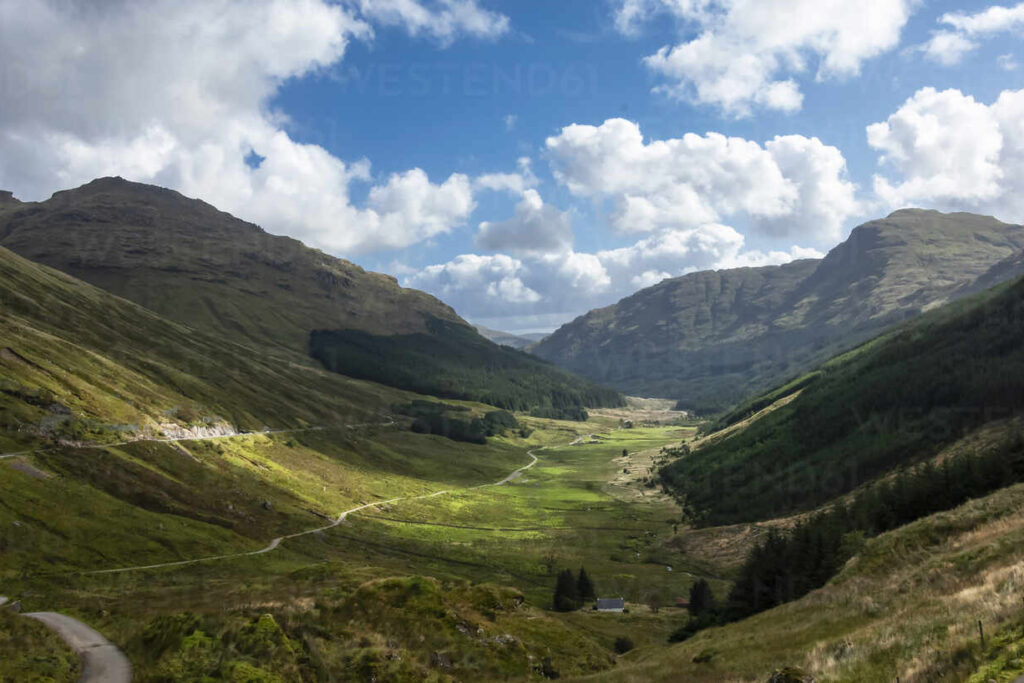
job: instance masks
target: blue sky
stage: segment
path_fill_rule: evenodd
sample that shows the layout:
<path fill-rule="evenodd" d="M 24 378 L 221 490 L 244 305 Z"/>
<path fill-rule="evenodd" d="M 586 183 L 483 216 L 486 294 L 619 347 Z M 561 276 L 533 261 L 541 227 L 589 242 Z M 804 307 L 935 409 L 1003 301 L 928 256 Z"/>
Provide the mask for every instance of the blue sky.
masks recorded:
<path fill-rule="evenodd" d="M 905 205 L 977 211 L 1024 223 L 1024 129 L 1023 5 L 905 0 L 357 0 L 216 0 L 205 4 L 157 1 L 142 7 L 0 0 L 0 56 L 7 65 L 0 86 L 20 104 L 0 113 L 0 183 L 28 200 L 106 174 L 170 186 L 261 224 L 440 296 L 471 320 L 514 331 L 548 330 L 595 306 L 607 305 L 643 286 L 697 269 L 772 264 L 823 254 L 859 223 Z"/>

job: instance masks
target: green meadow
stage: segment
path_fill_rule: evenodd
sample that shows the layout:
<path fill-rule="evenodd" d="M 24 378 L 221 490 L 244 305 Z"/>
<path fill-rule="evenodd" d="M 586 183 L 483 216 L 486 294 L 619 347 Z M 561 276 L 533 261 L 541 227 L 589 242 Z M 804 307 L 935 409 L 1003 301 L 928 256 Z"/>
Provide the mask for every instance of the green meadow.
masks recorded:
<path fill-rule="evenodd" d="M 60 610 L 95 626 L 126 651 L 140 679 L 285 680 L 417 680 L 435 675 L 465 679 L 587 674 L 614 665 L 614 638 L 629 634 L 639 645 L 658 646 L 685 617 L 675 608 L 657 609 L 685 593 L 702 569 L 668 545 L 681 511 L 667 499 L 637 504 L 634 498 L 647 492 L 639 481 L 631 495 L 610 484 L 623 449 L 634 454 L 688 438 L 693 429 L 668 427 L 610 430 L 605 424 L 523 418 L 531 434 L 492 438 L 485 446 L 414 434 L 399 426 L 257 434 L 190 442 L 141 442 L 117 446 L 45 450 L 0 464 L 3 592 L 21 597 L 26 610 Z M 550 610 L 555 575 L 560 569 L 586 567 L 602 596 L 624 596 L 630 604 L 629 614 L 555 613 Z M 342 511 L 368 503 L 417 497 L 360 510 L 336 527 L 286 541 L 272 552 L 171 567 L 112 573 L 94 571 L 249 552 L 265 547 L 272 538 L 326 525 Z M 531 462 L 530 451 L 539 461 L 503 486 L 492 485 Z"/>

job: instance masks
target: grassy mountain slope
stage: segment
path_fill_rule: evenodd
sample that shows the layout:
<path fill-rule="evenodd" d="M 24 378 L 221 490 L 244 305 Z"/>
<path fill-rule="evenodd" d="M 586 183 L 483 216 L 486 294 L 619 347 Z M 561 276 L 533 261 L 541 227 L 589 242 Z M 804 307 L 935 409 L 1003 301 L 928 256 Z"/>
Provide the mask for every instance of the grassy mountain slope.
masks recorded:
<path fill-rule="evenodd" d="M 392 405 L 418 398 L 408 393 L 329 372 L 299 354 L 234 341 L 169 320 L 137 304 L 0 248 L 0 461 L 0 584 L 30 610 L 54 609 L 72 614 L 99 628 L 126 649 L 142 680 L 257 677 L 271 671 L 287 678 L 299 670 L 324 680 L 394 674 L 417 679 L 437 673 L 474 681 L 529 675 L 548 658 L 565 674 L 595 671 L 610 664 L 610 643 L 527 604 L 517 589 L 470 586 L 461 578 L 471 573 L 513 583 L 505 567 L 460 560 L 461 548 L 442 548 L 452 556 L 425 556 L 422 537 L 414 550 L 391 545 L 378 534 L 352 536 L 352 526 L 288 541 L 271 554 L 138 573 L 90 575 L 79 572 L 255 551 L 276 537 L 325 525 L 344 509 L 405 496 L 423 496 L 496 482 L 530 461 L 525 451 L 545 443 L 565 444 L 580 434 L 572 424 L 522 418 L 530 438 L 514 432 L 479 446 L 413 433 L 396 425 L 347 428 L 341 424 L 379 422 Z M 210 426 L 222 420 L 244 429 L 297 428 L 291 431 L 172 443 L 132 439 L 177 428 Z M 249 637 L 271 609 L 295 644 L 280 661 Z M 36 634 L 25 632 L 0 650 L 29 651 L 34 673 L 46 673 Z M 547 599 L 540 547 L 534 543 L 529 587 Z M 14 666 L 24 665 L 21 657 L 0 667 L 0 677 Z M 540 360 L 522 356 L 531 367 L 547 367 Z M 442 582 L 418 577 L 424 573 L 440 574 Z M 487 406 L 461 404 L 478 414 Z M 482 499 L 493 489 L 475 489 Z M 186 611 L 203 614 L 195 623 Z"/>
<path fill-rule="evenodd" d="M 169 422 L 184 425 L 200 417 L 222 419 L 241 429 L 297 426 L 355 421 L 389 405 L 399 394 L 374 385 L 345 378 L 307 364 L 285 360 L 167 320 L 146 309 L 59 272 L 30 262 L 0 247 L 0 420 L 9 440 L 16 434 L 48 434 L 59 437 L 116 440 L 125 432 L 141 433 Z"/>
<path fill-rule="evenodd" d="M 595 386 L 590 382 L 518 350 L 498 346 L 462 326 L 435 319 L 429 324 L 427 333 L 381 336 L 353 330 L 315 331 L 311 338 L 311 354 L 330 369 L 349 376 L 370 379 L 401 388 L 442 397 L 478 401 L 506 409 L 531 412 L 539 416 L 581 419 L 583 406 L 619 406 L 625 403 L 616 391 Z"/>
<path fill-rule="evenodd" d="M 981 277 L 990 286 L 1013 276 L 1012 264 L 996 265 L 1024 251 L 1024 228 L 981 216 L 904 209 L 854 229 L 849 238 L 820 261 L 799 261 L 783 266 L 700 272 L 661 282 L 604 309 L 594 310 L 559 329 L 532 348 L 534 353 L 567 368 L 630 393 L 679 399 L 681 408 L 710 412 L 723 410 L 748 395 L 767 388 L 873 336 L 887 326 L 969 293 L 974 282 Z"/>
<path fill-rule="evenodd" d="M 331 368 L 341 372 L 357 369 L 359 377 L 429 393 L 451 395 L 447 374 L 455 357 L 462 375 L 473 375 L 475 383 L 489 383 L 497 365 L 507 374 L 531 374 L 536 380 L 528 388 L 529 399 L 521 399 L 522 387 L 509 397 L 493 387 L 487 392 L 462 392 L 461 397 L 477 399 L 493 398 L 502 404 L 522 407 L 567 404 L 577 412 L 590 405 L 619 405 L 620 397 L 522 354 L 512 354 L 482 337 L 445 304 L 420 291 L 401 288 L 392 277 L 366 271 L 353 264 L 309 248 L 294 239 L 272 236 L 203 202 L 157 187 L 106 177 L 39 203 L 21 203 L 8 196 L 0 205 L 0 244 L 27 258 L 58 269 L 190 327 L 269 352 L 290 363 L 312 365 L 308 358 L 313 332 L 331 332 Z M 389 369 L 408 360 L 400 340 L 428 338 L 436 353 L 416 356 L 420 380 L 414 385 L 397 379 Z M 359 351 L 350 339 L 396 354 L 369 366 L 340 362 Z M 324 336 L 320 335 L 314 349 L 323 360 Z M 144 331 L 134 337 L 139 341 L 153 337 Z M 230 354 L 221 354 L 230 363 Z"/>
<path fill-rule="evenodd" d="M 1019 413 L 1024 407 L 1024 279 L 975 297 L 944 307 L 824 364 L 794 399 L 736 434 L 700 449 L 663 470 L 663 480 L 683 496 L 692 512 L 707 522 L 747 521 L 768 518 L 818 505 L 900 465 L 926 458 L 967 432 L 987 422 Z"/>
<path fill-rule="evenodd" d="M 497 480 L 526 461 L 521 447 L 502 442 L 481 446 L 418 435 L 393 427 L 374 427 L 394 403 L 413 399 L 413 395 L 278 358 L 166 320 L 149 310 L 0 248 L 0 453 L 33 451 L 0 461 L 0 576 L 8 579 L 44 558 L 49 569 L 91 568 L 255 549 L 272 536 L 308 528 L 362 501 Z M 297 428 L 280 434 L 253 434 L 232 439 L 165 443 L 133 439 L 222 420 L 244 429 Z"/>
<path fill-rule="evenodd" d="M 78 680 L 81 667 L 77 657 L 61 639 L 41 623 L 31 619 L 26 619 L 7 609 L 0 609 L 0 681 L 45 681 L 49 683 L 70 683 Z"/>
<path fill-rule="evenodd" d="M 1024 624 L 1021 619 L 1019 585 L 1024 573 L 1024 514 L 1024 485 L 1017 485 L 872 539 L 830 584 L 800 599 L 739 622 L 701 632 L 688 641 L 662 649 L 636 652 L 613 670 L 585 680 L 628 683 L 684 680 L 699 683 L 767 680 L 773 670 L 797 665 L 820 682 L 851 683 L 900 680 L 909 683 L 940 681 L 1012 681 L 1023 672 Z M 985 649 L 978 640 L 977 622 L 981 620 L 987 637 Z"/>
<path fill-rule="evenodd" d="M 63 271 L 140 304 L 172 320 L 262 346 L 276 345 L 304 353 L 312 329 L 353 328 L 377 334 L 408 333 L 425 330 L 424 314 L 461 324 L 461 319 L 446 305 L 420 291 L 401 288 L 391 276 L 368 272 L 350 262 L 327 255 L 290 238 L 275 236 L 198 200 L 189 199 L 171 190 L 105 177 L 72 190 L 55 193 L 51 199 L 37 203 L 19 203 L 0 214 L 0 244 L 29 259 Z"/>
<path fill-rule="evenodd" d="M 531 348 L 533 353 L 574 371 L 616 387 L 632 395 L 671 397 L 701 396 L 718 406 L 742 391 L 748 371 L 786 352 L 775 340 L 759 343 L 773 316 L 797 285 L 817 267 L 815 261 L 803 260 L 785 266 L 701 272 L 669 280 L 639 292 L 610 307 L 595 310 L 566 325 Z M 688 403 L 683 407 L 696 407 L 698 403 Z"/>

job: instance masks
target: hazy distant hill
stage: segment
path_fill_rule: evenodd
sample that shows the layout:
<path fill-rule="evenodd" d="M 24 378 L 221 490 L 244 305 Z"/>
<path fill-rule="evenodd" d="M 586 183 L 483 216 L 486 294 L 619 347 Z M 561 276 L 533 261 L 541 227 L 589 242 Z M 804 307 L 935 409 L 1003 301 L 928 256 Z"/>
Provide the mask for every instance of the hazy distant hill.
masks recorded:
<path fill-rule="evenodd" d="M 1020 273 L 1024 228 L 982 216 L 909 209 L 860 226 L 821 261 L 803 260 L 782 266 L 699 272 L 665 281 L 631 295 L 612 306 L 590 312 L 565 325 L 531 349 L 536 355 L 630 394 L 677 398 L 683 408 L 707 411 L 720 410 L 869 337 L 893 323 Z"/>
<path fill-rule="evenodd" d="M 531 334 L 519 335 L 492 329 L 481 325 L 474 325 L 477 332 L 494 343 L 507 346 L 518 349 L 523 349 L 537 342 L 546 336 L 545 334 Z"/>
<path fill-rule="evenodd" d="M 495 402 L 525 410 L 536 407 L 546 414 L 563 407 L 575 416 L 585 406 L 622 403 L 621 396 L 525 354 L 513 353 L 483 338 L 448 306 L 424 292 L 400 287 L 394 277 L 366 271 L 347 261 L 324 254 L 291 238 L 274 236 L 209 205 L 167 189 L 105 177 L 38 203 L 21 203 L 7 195 L 0 196 L 0 245 L 33 261 L 51 266 L 145 307 L 169 319 L 243 343 L 293 357 L 313 355 L 338 372 L 426 393 Z M 452 368 L 457 367 L 463 384 L 481 389 L 453 388 Z M 425 344 L 434 354 L 418 353 Z"/>

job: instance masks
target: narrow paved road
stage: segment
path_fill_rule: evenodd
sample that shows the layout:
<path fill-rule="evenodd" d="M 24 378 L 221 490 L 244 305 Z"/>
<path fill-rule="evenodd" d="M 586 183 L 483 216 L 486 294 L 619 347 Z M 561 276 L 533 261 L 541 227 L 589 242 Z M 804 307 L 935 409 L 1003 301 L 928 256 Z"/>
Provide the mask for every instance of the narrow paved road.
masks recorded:
<path fill-rule="evenodd" d="M 132 667 L 124 654 L 99 633 L 81 622 L 62 614 L 51 612 L 26 613 L 25 616 L 39 621 L 55 631 L 82 660 L 82 673 L 78 683 L 130 683 L 132 676 Z"/>
<path fill-rule="evenodd" d="M 31 454 L 31 453 L 35 451 L 28 450 L 26 451 L 14 452 L 10 453 L 0 454 L 0 460 L 10 458 Z"/>

